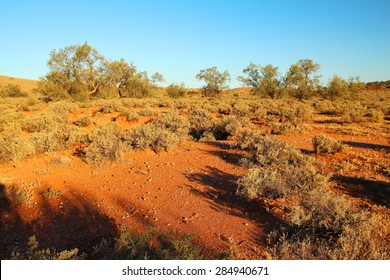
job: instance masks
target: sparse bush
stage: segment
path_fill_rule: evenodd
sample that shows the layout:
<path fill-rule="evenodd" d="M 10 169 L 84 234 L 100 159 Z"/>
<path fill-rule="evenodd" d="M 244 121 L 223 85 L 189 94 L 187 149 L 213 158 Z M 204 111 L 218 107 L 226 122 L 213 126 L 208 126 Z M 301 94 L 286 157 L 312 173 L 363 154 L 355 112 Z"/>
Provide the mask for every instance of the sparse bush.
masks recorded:
<path fill-rule="evenodd" d="M 21 136 L 21 131 L 17 128 L 8 127 L 6 131 L 4 131 L 0 140 L 0 162 L 2 163 L 11 161 L 16 162 L 30 156 L 34 155 L 36 151 L 34 147 L 28 140 Z"/>
<path fill-rule="evenodd" d="M 116 123 L 110 123 L 106 125 L 101 127 L 95 128 L 90 136 L 90 143 L 88 147 L 84 149 L 86 161 L 92 163 L 96 164 L 100 164 L 104 163 L 109 160 L 114 161 L 121 160 L 125 151 L 125 147 L 120 138 L 121 133 L 119 128 Z"/>
<path fill-rule="evenodd" d="M 203 257 L 201 249 L 191 240 L 193 239 L 191 235 L 185 234 L 181 237 L 175 238 L 172 232 L 164 234 L 158 234 L 157 230 L 153 228 L 150 228 L 142 234 L 136 234 L 127 228 L 122 228 L 120 235 L 116 238 L 112 239 L 104 239 L 101 243 L 94 247 L 93 256 L 102 259 L 144 260 L 149 259 L 178 259 L 187 260 L 202 259 Z"/>
<path fill-rule="evenodd" d="M 22 91 L 19 85 L 11 84 L 7 84 L 6 86 L 2 87 L 0 87 L 0 97 L 27 97 L 28 95 L 26 92 Z"/>
<path fill-rule="evenodd" d="M 312 141 L 314 149 L 317 154 L 322 153 L 332 153 L 339 152 L 343 150 L 343 144 L 338 141 L 321 133 L 313 138 Z"/>
<path fill-rule="evenodd" d="M 346 102 L 343 107 L 342 109 L 343 111 L 341 120 L 346 123 L 360 123 L 365 121 L 366 109 L 364 106 L 362 106 L 360 102 Z"/>
<path fill-rule="evenodd" d="M 177 98 L 184 97 L 185 93 L 185 88 L 184 84 L 170 84 L 166 89 L 167 95 L 172 98 Z"/>
<path fill-rule="evenodd" d="M 39 249 L 39 244 L 35 236 L 29 238 L 26 251 L 22 252 L 13 252 L 10 257 L 10 259 L 15 260 L 79 260 L 87 258 L 85 254 L 79 254 L 79 250 L 77 248 L 69 251 L 67 250 L 58 252 L 54 249 Z"/>
<path fill-rule="evenodd" d="M 152 149 L 156 152 L 163 150 L 168 150 L 174 147 L 181 141 L 188 139 L 189 127 L 188 121 L 172 112 L 165 114 L 156 120 L 150 123 L 130 130 L 126 130 L 122 135 L 122 140 L 129 149 L 135 148 L 142 149 L 150 147 Z"/>
<path fill-rule="evenodd" d="M 73 122 L 74 125 L 82 127 L 87 127 L 92 124 L 92 121 L 91 116 L 87 115 L 84 115 L 77 117 Z"/>
<path fill-rule="evenodd" d="M 299 130 L 303 128 L 304 121 L 310 120 L 312 116 L 312 112 L 311 107 L 301 103 L 294 103 L 292 102 L 288 103 L 281 101 L 284 103 L 278 102 L 279 106 L 276 108 L 274 108 L 274 112 L 272 112 L 274 121 L 272 128 L 271 133 L 276 134 L 282 134 L 291 131 Z M 275 123 L 275 119 L 277 120 Z"/>
<path fill-rule="evenodd" d="M 33 198 L 33 194 L 31 190 L 13 186 L 8 186 L 10 187 L 5 188 L 4 193 L 7 198 L 11 203 L 12 204 L 17 206 L 20 205 L 29 205 L 33 203 L 34 202 Z"/>
<path fill-rule="evenodd" d="M 46 190 L 41 193 L 41 196 L 47 199 L 57 198 L 58 197 L 62 195 L 62 192 L 58 190 L 54 190 L 50 188 Z"/>
<path fill-rule="evenodd" d="M 384 117 L 384 115 L 382 111 L 377 109 L 369 109 L 366 115 L 365 115 L 371 123 L 372 122 L 379 122 L 383 121 Z"/>
<path fill-rule="evenodd" d="M 129 110 L 125 112 L 120 115 L 126 117 L 127 121 L 135 121 L 139 120 L 140 116 L 135 110 Z"/>
<path fill-rule="evenodd" d="M 274 259 L 385 259 L 389 257 L 389 248 L 382 245 L 387 243 L 389 239 L 389 231 L 386 233 L 384 224 L 365 211 L 360 211 L 342 196 L 337 196 L 331 191 L 328 178 L 316 172 L 313 161 L 307 156 L 279 141 L 266 138 L 261 139 L 258 135 L 254 134 L 254 140 L 240 143 L 250 151 L 252 166 L 247 174 L 238 181 L 237 195 L 249 200 L 259 201 L 262 206 L 268 211 L 274 213 L 285 222 L 286 226 L 274 230 L 269 236 L 269 247 Z M 279 212 L 275 212 L 274 207 L 279 208 Z"/>
<path fill-rule="evenodd" d="M 246 129 L 250 128 L 251 124 L 251 123 L 249 119 L 245 117 L 229 116 L 224 116 L 214 130 L 214 134 L 216 139 L 218 140 L 222 140 L 227 139 L 227 138 L 232 136 L 239 137 Z"/>
<path fill-rule="evenodd" d="M 203 109 L 199 109 L 192 107 L 189 113 L 188 119 L 189 119 L 191 131 L 191 135 L 198 139 L 202 138 L 204 133 L 208 131 L 212 131 L 214 128 L 216 124 L 216 122 L 215 118 L 212 114 L 207 111 Z"/>

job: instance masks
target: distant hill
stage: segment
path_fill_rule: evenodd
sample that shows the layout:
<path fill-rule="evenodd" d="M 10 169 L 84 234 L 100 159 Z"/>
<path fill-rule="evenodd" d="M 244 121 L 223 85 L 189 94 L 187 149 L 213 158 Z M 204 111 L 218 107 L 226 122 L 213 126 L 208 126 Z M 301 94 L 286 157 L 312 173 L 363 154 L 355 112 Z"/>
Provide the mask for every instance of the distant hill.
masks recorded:
<path fill-rule="evenodd" d="M 0 74 L 0 86 L 4 86 L 8 84 L 10 84 L 19 85 L 22 91 L 31 92 L 31 90 L 37 86 L 37 82 L 36 80 L 32 80 L 19 78 L 10 77 L 6 76 L 1 76 Z"/>

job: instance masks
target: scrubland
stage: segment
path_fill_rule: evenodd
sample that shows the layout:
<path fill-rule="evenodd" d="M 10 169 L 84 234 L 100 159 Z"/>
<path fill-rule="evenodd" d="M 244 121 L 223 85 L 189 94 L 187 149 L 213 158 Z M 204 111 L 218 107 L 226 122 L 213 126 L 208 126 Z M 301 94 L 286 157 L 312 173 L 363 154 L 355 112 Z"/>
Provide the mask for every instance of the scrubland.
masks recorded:
<path fill-rule="evenodd" d="M 48 101 L 35 93 L 11 94 L 0 98 L 0 149 L 1 259 L 185 259 L 218 258 L 253 259 L 259 258 L 280 259 L 390 259 L 389 226 L 390 169 L 389 144 L 390 90 L 363 90 L 353 98 L 330 100 L 317 96 L 299 101 L 293 98 L 271 99 L 252 95 L 245 89 L 224 91 L 217 97 L 209 97 L 176 85 L 145 98 L 95 98 L 84 100 L 69 99 Z M 6 91 L 18 92 L 14 87 Z"/>

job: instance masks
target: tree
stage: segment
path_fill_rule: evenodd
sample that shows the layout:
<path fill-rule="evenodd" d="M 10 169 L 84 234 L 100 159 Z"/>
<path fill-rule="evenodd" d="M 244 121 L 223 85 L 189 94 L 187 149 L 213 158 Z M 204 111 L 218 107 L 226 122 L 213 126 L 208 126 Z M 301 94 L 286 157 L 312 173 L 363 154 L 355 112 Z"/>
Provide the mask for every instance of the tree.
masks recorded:
<path fill-rule="evenodd" d="M 283 92 L 287 88 L 283 78 L 279 75 L 278 71 L 278 67 L 275 67 L 269 64 L 265 66 L 257 65 L 252 63 L 242 71 L 247 75 L 247 77 L 239 76 L 238 79 L 240 81 L 246 86 L 252 87 L 252 91 L 255 93 L 267 96 L 273 99 L 277 99 L 281 97 Z"/>
<path fill-rule="evenodd" d="M 349 93 L 349 85 L 347 81 L 336 75 L 334 75 L 330 80 L 327 85 L 327 89 L 325 91 L 325 97 L 330 98 L 328 99 L 334 100 L 338 97 L 345 96 Z"/>
<path fill-rule="evenodd" d="M 230 80 L 230 76 L 227 70 L 222 73 L 220 73 L 217 69 L 217 67 L 212 67 L 204 70 L 200 70 L 200 72 L 195 76 L 199 80 L 203 80 L 207 83 L 206 84 L 203 88 L 205 95 L 209 95 L 214 96 L 222 92 L 222 90 L 226 89 L 228 88 L 227 84 Z"/>
<path fill-rule="evenodd" d="M 292 95 L 301 100 L 315 93 L 319 86 L 319 77 L 314 74 L 320 69 L 320 65 L 315 63 L 310 59 L 301 59 L 296 64 L 292 64 L 286 76 L 286 83 L 289 87 Z"/>
<path fill-rule="evenodd" d="M 164 77 L 163 76 L 163 75 L 158 72 L 157 72 L 151 76 L 151 82 L 154 87 L 155 87 L 159 84 L 157 83 L 164 83 L 165 81 Z"/>
<path fill-rule="evenodd" d="M 175 83 L 171 84 L 166 88 L 167 95 L 172 98 L 176 98 L 183 97 L 185 94 L 185 87 L 184 83 L 178 84 L 173 84 Z"/>
<path fill-rule="evenodd" d="M 69 97 L 85 97 L 85 95 L 104 96 L 108 93 L 116 92 L 121 97 L 127 96 L 132 97 L 142 97 L 147 96 L 150 92 L 151 85 L 146 72 L 138 72 L 135 66 L 127 63 L 123 58 L 117 61 L 108 61 L 93 48 L 86 43 L 80 45 L 68 46 L 62 49 L 51 51 L 48 63 L 49 68 L 49 72 L 44 78 L 39 81 L 37 91 L 52 99 L 61 99 Z"/>
<path fill-rule="evenodd" d="M 150 84 L 148 79 L 146 73 L 138 72 L 135 66 L 127 63 L 124 59 L 121 59 L 117 61 L 107 61 L 105 64 L 105 78 L 106 86 L 110 88 L 114 88 L 120 97 L 128 96 L 129 97 L 142 97 L 148 95 L 150 88 Z"/>
<path fill-rule="evenodd" d="M 78 45 L 68 46 L 57 51 L 55 50 L 51 51 L 48 65 L 50 70 L 48 74 L 46 75 L 45 80 L 53 83 L 71 95 L 85 92 L 91 95 L 97 93 L 102 84 L 102 80 L 104 68 L 104 57 L 99 54 L 96 49 L 92 48 L 87 42 L 80 46 Z"/>
<path fill-rule="evenodd" d="M 351 77 L 348 79 L 349 89 L 352 94 L 355 94 L 359 92 L 364 90 L 366 87 L 364 83 L 361 80 L 359 76 L 355 76 L 357 77 Z"/>

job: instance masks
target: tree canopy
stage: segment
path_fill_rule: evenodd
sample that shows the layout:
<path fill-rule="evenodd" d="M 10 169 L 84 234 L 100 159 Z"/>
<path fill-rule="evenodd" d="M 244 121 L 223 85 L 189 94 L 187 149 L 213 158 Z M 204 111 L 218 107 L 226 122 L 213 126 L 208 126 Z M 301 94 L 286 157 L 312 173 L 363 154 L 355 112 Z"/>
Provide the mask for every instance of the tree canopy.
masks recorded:
<path fill-rule="evenodd" d="M 283 92 L 286 87 L 284 80 L 278 72 L 278 67 L 275 67 L 271 64 L 264 66 L 257 64 L 251 63 L 248 67 L 243 70 L 243 72 L 247 76 L 239 76 L 238 79 L 240 81 L 246 86 L 252 87 L 252 91 L 256 94 L 264 95 L 273 99 L 277 99 L 281 97 Z"/>
<path fill-rule="evenodd" d="M 209 95 L 213 96 L 223 92 L 221 91 L 228 88 L 227 84 L 230 80 L 230 75 L 227 70 L 222 73 L 218 71 L 217 67 L 213 67 L 201 70 L 200 71 L 195 77 L 199 80 L 203 80 L 206 84 L 203 88 L 205 95 Z"/>
<path fill-rule="evenodd" d="M 86 42 L 82 45 L 74 45 L 50 52 L 50 58 L 48 62 L 49 72 L 40 82 L 38 86 L 38 91 L 51 98 L 60 98 L 76 96 L 82 94 L 93 95 L 106 94 L 114 91 L 120 97 L 126 96 L 137 97 L 148 95 L 150 90 L 151 84 L 145 72 L 138 72 L 135 66 L 127 63 L 124 59 L 113 61 L 108 61 Z"/>

